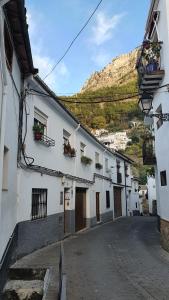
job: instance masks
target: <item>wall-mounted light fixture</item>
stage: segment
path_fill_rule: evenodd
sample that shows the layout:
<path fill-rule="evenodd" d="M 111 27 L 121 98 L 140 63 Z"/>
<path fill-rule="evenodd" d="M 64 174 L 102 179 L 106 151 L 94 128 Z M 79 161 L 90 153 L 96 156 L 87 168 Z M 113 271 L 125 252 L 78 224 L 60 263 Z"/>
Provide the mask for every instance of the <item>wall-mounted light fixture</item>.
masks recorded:
<path fill-rule="evenodd" d="M 155 117 L 164 121 L 169 121 L 169 113 L 150 113 L 151 109 L 152 109 L 152 105 L 153 97 L 151 94 L 144 92 L 143 93 L 140 98 L 138 103 L 140 108 L 144 114 L 152 118 L 153 117 Z"/>

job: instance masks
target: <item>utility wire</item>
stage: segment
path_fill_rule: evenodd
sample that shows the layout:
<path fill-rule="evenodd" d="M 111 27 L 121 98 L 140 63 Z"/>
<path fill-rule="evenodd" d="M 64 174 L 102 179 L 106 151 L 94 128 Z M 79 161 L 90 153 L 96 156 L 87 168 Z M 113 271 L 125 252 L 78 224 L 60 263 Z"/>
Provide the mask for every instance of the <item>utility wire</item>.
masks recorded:
<path fill-rule="evenodd" d="M 132 95 L 127 94 L 126 97 L 121 98 L 117 99 L 115 99 L 112 97 L 107 98 L 110 100 L 106 100 L 104 99 L 108 97 L 100 97 L 100 100 L 98 101 L 94 101 L 91 99 L 96 99 L 95 97 L 91 98 L 87 98 L 93 101 L 72 101 L 60 98 L 61 97 L 57 97 L 57 98 L 59 101 L 68 103 L 73 104 L 95 104 L 108 103 L 119 102 L 129 100 L 133 98 L 135 98 L 140 95 L 138 93 L 136 94 L 130 94 Z M 35 90 L 31 89 L 28 93 L 32 95 L 38 95 L 38 94 L 43 97 L 48 97 L 53 98 L 53 97 L 47 94 L 39 92 Z M 82 100 L 85 98 L 76 98 L 78 100 Z M 35 93 L 31 92 L 33 91 L 37 93 Z M 71 99 L 75 100 L 75 98 L 74 98 Z"/>
<path fill-rule="evenodd" d="M 49 73 L 46 73 L 48 74 L 44 77 L 43 81 L 44 80 L 51 75 L 51 74 L 55 69 L 57 66 L 63 59 L 67 54 L 76 40 L 88 24 L 97 10 L 101 4 L 103 0 L 100 0 L 93 12 L 88 19 L 84 25 L 72 41 L 64 53 L 61 57 L 53 67 Z"/>

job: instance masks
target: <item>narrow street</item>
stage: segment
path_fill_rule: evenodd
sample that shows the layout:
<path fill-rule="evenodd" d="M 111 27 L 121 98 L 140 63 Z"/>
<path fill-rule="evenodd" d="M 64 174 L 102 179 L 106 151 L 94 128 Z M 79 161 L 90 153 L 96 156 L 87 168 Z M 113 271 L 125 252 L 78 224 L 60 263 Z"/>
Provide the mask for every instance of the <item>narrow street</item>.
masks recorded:
<path fill-rule="evenodd" d="M 156 219 L 152 217 L 133 217 L 118 220 L 93 229 L 87 232 L 83 232 L 69 239 L 64 241 L 66 267 L 67 271 L 67 291 L 69 300 L 127 300 L 144 299 L 169 300 L 169 254 L 160 248 L 160 236 L 156 228 Z"/>

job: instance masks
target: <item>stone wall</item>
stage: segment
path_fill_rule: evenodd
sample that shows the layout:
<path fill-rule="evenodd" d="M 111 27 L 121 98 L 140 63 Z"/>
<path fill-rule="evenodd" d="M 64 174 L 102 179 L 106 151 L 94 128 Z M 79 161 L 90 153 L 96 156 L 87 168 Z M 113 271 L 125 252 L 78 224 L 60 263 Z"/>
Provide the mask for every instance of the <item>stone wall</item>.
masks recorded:
<path fill-rule="evenodd" d="M 169 222 L 165 220 L 161 219 L 160 221 L 160 225 L 161 239 L 161 244 L 164 249 L 169 252 Z"/>

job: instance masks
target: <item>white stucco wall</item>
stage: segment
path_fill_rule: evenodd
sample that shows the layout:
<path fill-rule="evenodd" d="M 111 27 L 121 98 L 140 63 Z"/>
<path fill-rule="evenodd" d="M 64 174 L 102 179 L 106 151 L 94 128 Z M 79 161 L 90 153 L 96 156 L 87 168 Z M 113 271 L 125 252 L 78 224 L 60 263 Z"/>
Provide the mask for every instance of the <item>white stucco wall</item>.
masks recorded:
<path fill-rule="evenodd" d="M 157 200 L 156 193 L 156 188 L 155 177 L 149 176 L 147 178 L 147 185 L 148 197 L 149 209 L 149 213 L 151 214 L 153 213 L 153 209 L 152 202 L 153 200 Z"/>
<path fill-rule="evenodd" d="M 0 239 L 0 260 L 12 233 L 17 221 L 17 161 L 18 139 L 18 132 L 19 110 L 19 98 L 7 68 L 6 67 L 7 75 L 7 85 L 5 90 L 6 92 L 4 99 L 3 108 L 3 118 L 1 132 L 1 167 L 0 165 L 2 175 L 3 171 L 3 158 L 4 146 L 8 148 L 8 158 L 7 185 L 7 189 L 3 190 L 2 189 L 2 182 L 3 178 L 1 176 L 1 190 L 2 190 L 0 199 L 0 226 L 1 230 Z M 13 79 L 20 94 L 21 86 L 21 77 L 20 72 L 15 53 L 14 52 L 13 58 L 12 73 Z M 1 84 L 2 86 L 2 79 L 0 79 Z"/>
<path fill-rule="evenodd" d="M 169 122 L 164 122 L 162 126 L 158 130 L 156 124 L 158 119 L 154 118 L 155 138 L 155 149 L 157 161 L 157 187 L 158 193 L 157 202 L 157 206 L 158 214 L 160 209 L 160 217 L 169 221 L 169 197 L 168 199 L 169 191 L 169 155 L 168 157 L 169 149 Z M 169 84 L 169 62 L 168 58 L 169 40 L 169 4 L 168 0 L 160 0 L 157 11 L 160 11 L 160 16 L 159 21 L 157 27 L 158 28 L 159 40 L 163 42 L 162 46 L 161 55 L 161 59 L 162 67 L 165 71 L 165 75 L 161 85 Z M 167 91 L 166 87 L 159 89 L 157 90 L 154 96 L 153 103 L 153 112 L 157 112 L 156 111 L 160 104 L 162 105 L 162 113 L 169 113 L 169 94 Z M 167 186 L 161 186 L 160 175 L 160 171 L 166 171 L 167 177 Z"/>

